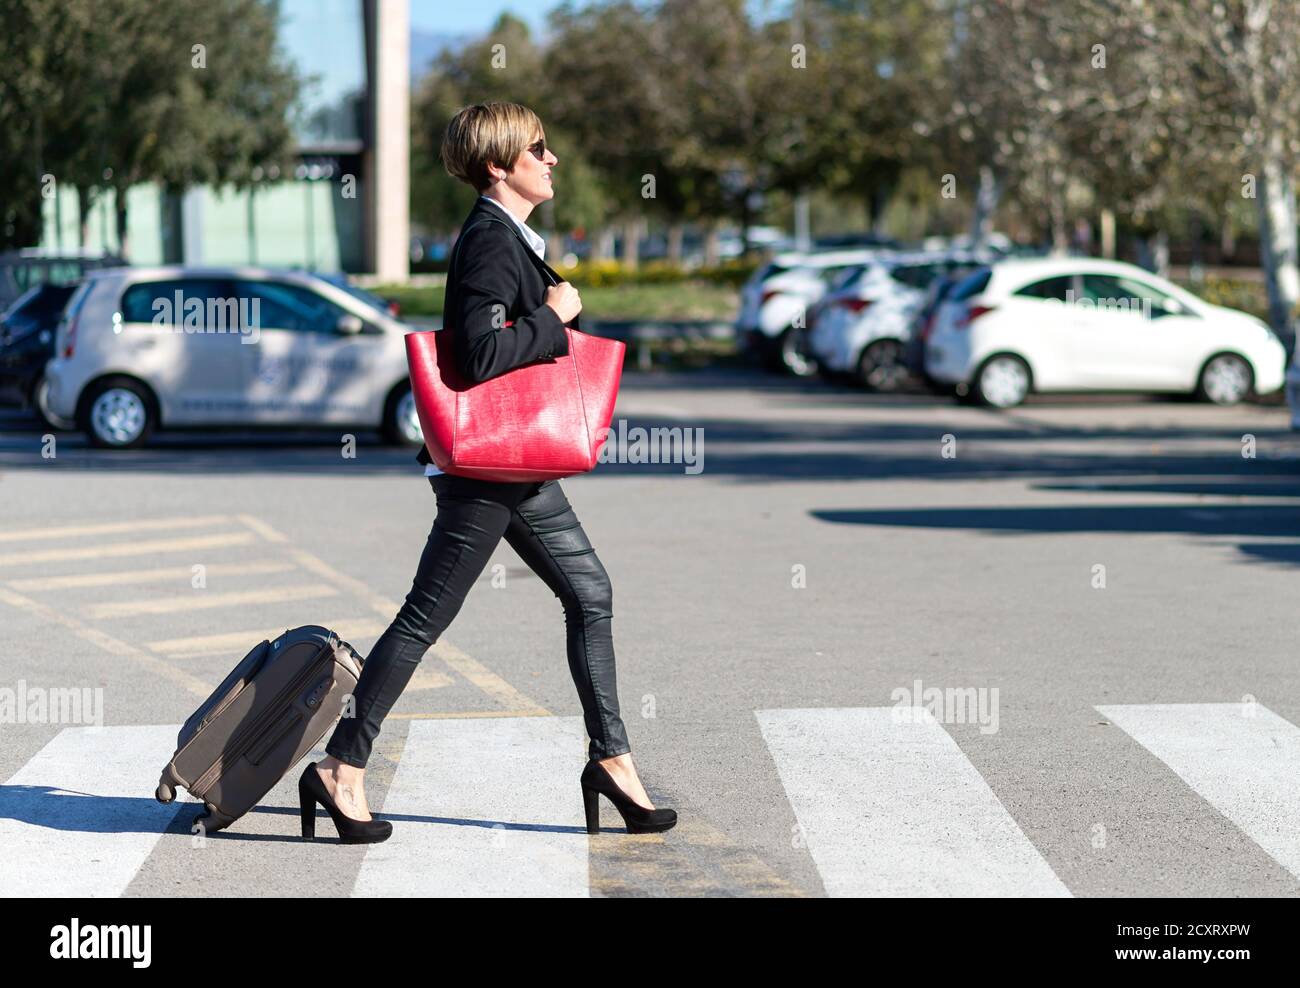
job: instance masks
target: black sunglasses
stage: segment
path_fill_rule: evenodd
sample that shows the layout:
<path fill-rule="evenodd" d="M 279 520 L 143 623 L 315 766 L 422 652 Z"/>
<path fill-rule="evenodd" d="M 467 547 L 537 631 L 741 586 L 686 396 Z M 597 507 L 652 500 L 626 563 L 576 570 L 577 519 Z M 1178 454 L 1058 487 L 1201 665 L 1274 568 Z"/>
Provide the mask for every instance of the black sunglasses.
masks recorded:
<path fill-rule="evenodd" d="M 545 140 L 543 137 L 526 148 L 537 160 L 544 160 L 547 150 Z"/>

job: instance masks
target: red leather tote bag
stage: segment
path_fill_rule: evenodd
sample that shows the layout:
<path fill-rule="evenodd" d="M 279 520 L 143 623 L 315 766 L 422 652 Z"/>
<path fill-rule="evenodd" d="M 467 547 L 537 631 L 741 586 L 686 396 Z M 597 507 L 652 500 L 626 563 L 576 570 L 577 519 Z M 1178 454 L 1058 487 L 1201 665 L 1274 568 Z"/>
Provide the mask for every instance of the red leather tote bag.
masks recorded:
<path fill-rule="evenodd" d="M 478 384 L 468 384 L 456 370 L 453 334 L 444 326 L 443 330 L 411 333 L 405 337 L 412 390 L 426 446 L 436 466 L 447 474 L 500 482 L 540 481 L 592 471 L 610 426 L 627 345 L 566 327 L 570 353 L 555 359 L 525 365 Z M 529 253 L 552 283 L 556 281 L 529 247 Z"/>

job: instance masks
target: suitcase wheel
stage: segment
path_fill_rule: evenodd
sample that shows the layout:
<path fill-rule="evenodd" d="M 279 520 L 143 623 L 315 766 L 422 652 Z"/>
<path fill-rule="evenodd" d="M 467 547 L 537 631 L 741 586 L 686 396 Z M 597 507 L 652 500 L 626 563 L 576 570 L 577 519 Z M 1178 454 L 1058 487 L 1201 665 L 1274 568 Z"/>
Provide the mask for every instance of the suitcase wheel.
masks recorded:
<path fill-rule="evenodd" d="M 165 783 L 160 783 L 156 791 L 155 796 L 158 802 L 165 804 L 172 802 L 175 798 L 175 793 L 171 786 Z"/>
<path fill-rule="evenodd" d="M 204 811 L 194 817 L 191 823 L 201 822 L 206 833 L 212 833 L 226 829 L 234 820 L 221 815 L 211 803 L 205 802 Z"/>

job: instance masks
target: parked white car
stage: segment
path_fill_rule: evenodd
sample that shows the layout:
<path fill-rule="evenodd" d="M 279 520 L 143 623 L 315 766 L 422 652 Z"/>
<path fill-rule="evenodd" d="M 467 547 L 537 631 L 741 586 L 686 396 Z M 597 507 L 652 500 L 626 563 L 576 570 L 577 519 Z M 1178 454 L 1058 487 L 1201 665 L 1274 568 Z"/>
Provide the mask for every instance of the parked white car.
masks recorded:
<path fill-rule="evenodd" d="M 55 356 L 46 364 L 46 401 L 53 414 L 76 422 L 96 447 L 130 448 L 143 444 L 154 429 L 170 427 L 266 425 L 378 428 L 393 443 L 417 445 L 423 441 L 409 383 L 404 336 L 412 329 L 361 297 L 311 274 L 251 268 L 172 268 L 120 268 L 90 273 L 67 304 L 57 331 Z"/>
<path fill-rule="evenodd" d="M 1186 392 L 1223 405 L 1279 390 L 1284 380 L 1285 348 L 1263 321 L 1248 314 L 1207 303 L 1169 281 L 1133 265 L 1095 258 L 1001 260 L 969 277 L 952 291 L 940 310 L 926 344 L 925 367 L 932 379 L 954 386 L 957 393 L 996 407 L 1018 406 L 1031 392 L 1103 391 Z"/>
<path fill-rule="evenodd" d="M 879 250 L 865 249 L 780 254 L 757 271 L 742 288 L 740 310 L 736 324 L 736 332 L 750 351 L 772 369 L 782 369 L 803 377 L 815 370 L 802 347 L 810 309 L 846 269 L 860 265 L 878 254 Z"/>
<path fill-rule="evenodd" d="M 844 277 L 817 307 L 815 321 L 809 333 L 809 347 L 815 360 L 831 374 L 849 375 L 862 386 L 881 391 L 894 391 L 911 376 L 905 358 L 907 345 L 931 283 L 952 265 L 964 261 L 961 251 L 930 252 L 926 251 L 881 255 L 858 267 L 851 275 Z"/>

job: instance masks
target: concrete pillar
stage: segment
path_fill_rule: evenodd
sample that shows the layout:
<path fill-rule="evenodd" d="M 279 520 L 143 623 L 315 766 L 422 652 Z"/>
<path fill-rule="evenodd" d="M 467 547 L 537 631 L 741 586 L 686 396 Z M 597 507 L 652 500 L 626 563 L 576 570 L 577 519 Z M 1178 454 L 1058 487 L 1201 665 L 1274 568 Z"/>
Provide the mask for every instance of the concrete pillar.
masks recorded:
<path fill-rule="evenodd" d="M 366 252 L 374 273 L 385 281 L 405 281 L 409 276 L 409 133 L 410 119 L 409 40 L 409 0 L 367 0 L 374 6 L 371 105 L 373 146 L 368 157 L 372 166 L 369 172 L 370 222 L 366 225 L 372 239 Z"/>

